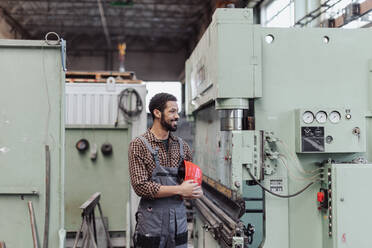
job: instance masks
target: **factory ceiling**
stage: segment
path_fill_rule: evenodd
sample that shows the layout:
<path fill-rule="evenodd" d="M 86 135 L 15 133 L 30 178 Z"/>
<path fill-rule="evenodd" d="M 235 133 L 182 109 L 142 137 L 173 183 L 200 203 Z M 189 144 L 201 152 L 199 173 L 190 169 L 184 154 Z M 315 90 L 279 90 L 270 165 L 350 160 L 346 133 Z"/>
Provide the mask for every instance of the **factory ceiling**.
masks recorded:
<path fill-rule="evenodd" d="M 48 31 L 54 31 L 67 40 L 71 49 L 82 52 L 87 49 L 94 53 L 116 48 L 117 43 L 126 42 L 129 50 L 135 44 L 141 44 L 138 49 L 145 50 L 176 50 L 187 42 L 196 32 L 204 16 L 208 16 L 210 9 L 210 1 L 188 0 L 134 0 L 130 1 L 126 0 L 119 1 L 114 0 L 28 0 L 6 0 L 1 5 L 6 15 L 10 18 L 24 30 L 23 35 L 28 38 L 42 39 Z"/>
<path fill-rule="evenodd" d="M 239 2 L 246 4 L 250 1 L 197 0 L 78 0 L 0 0 L 0 6 L 4 15 L 13 26 L 22 31 L 22 38 L 42 39 L 46 33 L 52 31 L 57 33 L 67 41 L 70 53 L 103 53 L 116 50 L 118 43 L 126 42 L 128 50 L 148 52 L 158 51 L 167 52 L 174 52 L 182 48 L 191 49 L 199 39 L 202 26 L 209 23 L 214 10 L 220 3 Z"/>

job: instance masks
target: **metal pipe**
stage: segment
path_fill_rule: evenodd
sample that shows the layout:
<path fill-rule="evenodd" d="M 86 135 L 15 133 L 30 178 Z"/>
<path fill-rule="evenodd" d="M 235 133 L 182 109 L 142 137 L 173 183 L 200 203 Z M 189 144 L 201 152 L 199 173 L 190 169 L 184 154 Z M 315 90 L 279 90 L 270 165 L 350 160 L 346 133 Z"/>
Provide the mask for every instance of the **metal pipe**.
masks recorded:
<path fill-rule="evenodd" d="M 197 199 L 195 202 L 195 205 L 196 203 L 198 209 L 200 212 L 210 224 L 213 228 L 219 228 L 220 230 L 221 231 L 226 234 L 231 234 L 234 230 L 228 229 L 230 228 L 226 225 L 223 225 L 223 221 L 211 211 L 210 210 L 201 200 Z"/>
<path fill-rule="evenodd" d="M 244 116 L 244 112 L 243 109 L 225 109 L 219 111 L 220 121 L 221 131 L 241 130 L 243 130 L 243 124 L 245 120 L 246 116 Z"/>
<path fill-rule="evenodd" d="M 231 239 L 235 234 L 236 229 L 237 225 L 232 219 L 225 214 L 220 212 L 222 211 L 213 203 L 208 199 L 205 196 L 200 199 L 195 200 L 195 204 L 198 210 L 205 220 L 209 223 L 213 230 L 215 235 L 215 239 L 220 241 L 221 247 L 231 247 L 232 243 Z"/>
<path fill-rule="evenodd" d="M 108 46 L 110 49 L 112 46 L 109 31 L 107 25 L 106 19 L 105 17 L 103 8 L 101 0 L 97 0 L 98 7 L 102 24 L 103 29 Z"/>
<path fill-rule="evenodd" d="M 224 245 L 224 247 L 231 247 L 232 243 L 231 238 L 232 235 L 228 232 L 226 230 L 222 230 L 221 232 L 222 234 L 223 243 L 227 244 L 227 246 Z"/>
<path fill-rule="evenodd" d="M 31 201 L 28 201 L 28 206 L 30 218 L 31 227 L 33 242 L 33 247 L 35 248 L 39 248 L 38 240 L 36 230 L 36 226 L 34 216 L 33 205 Z M 0 247 L 2 247 L 1 245 Z"/>
<path fill-rule="evenodd" d="M 206 197 L 204 196 L 201 198 L 200 199 L 215 213 L 233 230 L 237 229 L 236 228 L 236 222 L 232 219 L 220 209 L 211 201 Z"/>
<path fill-rule="evenodd" d="M 130 209 L 130 202 L 128 201 L 127 200 L 126 211 L 127 209 L 126 214 L 126 218 L 127 222 L 126 229 L 126 246 L 124 247 L 130 247 L 131 228 L 131 224 L 130 222 L 131 218 Z M 105 225 L 104 221 L 102 219 L 102 224 Z"/>
<path fill-rule="evenodd" d="M 217 216 L 215 216 L 201 200 L 197 199 L 196 201 L 195 199 L 195 203 L 198 209 L 203 216 L 206 220 L 212 226 L 210 227 L 216 228 L 220 226 L 221 226 L 222 222 Z"/>
<path fill-rule="evenodd" d="M 49 220 L 50 200 L 50 154 L 50 150 L 48 145 L 46 145 L 45 148 L 46 163 L 45 178 L 45 214 L 44 233 L 43 248 L 48 248 L 49 228 Z"/>

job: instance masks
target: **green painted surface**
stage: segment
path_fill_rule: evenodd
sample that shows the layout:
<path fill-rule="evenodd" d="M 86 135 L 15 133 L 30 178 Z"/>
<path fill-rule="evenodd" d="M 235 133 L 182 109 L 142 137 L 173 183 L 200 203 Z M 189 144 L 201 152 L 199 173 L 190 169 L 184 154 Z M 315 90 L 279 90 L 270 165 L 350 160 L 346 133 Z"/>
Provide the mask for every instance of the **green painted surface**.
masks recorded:
<path fill-rule="evenodd" d="M 27 203 L 32 200 L 35 216 L 35 221 L 38 233 L 39 243 L 43 242 L 45 207 L 45 176 L 46 160 L 45 145 L 49 145 L 51 158 L 50 195 L 49 247 L 59 247 L 59 240 L 58 231 L 64 227 L 63 189 L 64 179 L 64 117 L 63 113 L 64 101 L 64 84 L 65 78 L 61 63 L 61 48 L 57 46 L 49 46 L 43 41 L 0 40 L 0 73 L 2 78 L 0 85 L 0 211 L 0 240 L 5 241 L 7 248 L 32 247 L 32 240 L 30 220 Z"/>
<path fill-rule="evenodd" d="M 192 100 L 186 108 L 189 115 L 195 109 L 212 101 L 216 98 L 253 98 L 262 96 L 261 49 L 261 43 L 253 41 L 260 37 L 254 36 L 253 27 L 253 12 L 249 9 L 236 9 L 234 13 L 227 9 L 219 9 L 215 14 L 209 29 L 205 33 L 192 54 L 186 63 L 186 81 L 189 82 L 189 88 L 186 92 L 187 98 Z M 238 49 L 238 47 L 244 47 L 244 49 Z M 237 32 L 240 37 L 236 37 Z M 245 107 L 247 103 L 242 103 Z M 233 82 L 234 87 L 231 87 Z"/>
<path fill-rule="evenodd" d="M 236 96 L 227 96 L 241 98 L 246 91 L 245 98 L 258 97 L 255 101 L 255 130 L 265 130 L 267 136 L 278 138 L 273 150 L 283 155 L 283 159 L 265 159 L 265 166 L 272 166 L 266 172 L 264 185 L 269 188 L 272 180 L 282 180 L 283 188 L 281 194 L 295 193 L 312 180 L 297 179 L 301 175 L 295 165 L 298 158 L 303 169 L 310 171 L 318 168 L 319 163 L 330 158 L 336 161 L 349 163 L 354 159 L 361 156 L 369 159 L 372 139 L 370 130 L 371 92 L 371 83 L 372 33 L 366 29 L 351 30 L 333 29 L 264 28 L 257 26 L 252 26 L 244 31 L 232 28 L 236 33 L 227 32 L 230 42 L 229 46 L 216 40 L 211 41 L 211 46 L 218 47 L 218 50 L 233 49 L 243 55 L 232 57 L 228 54 L 218 57 L 221 53 L 207 54 L 213 50 L 197 48 L 186 64 L 186 89 L 189 115 L 194 109 L 195 127 L 195 163 L 201 166 L 205 174 L 230 187 L 232 182 L 228 180 L 234 171 L 244 170 L 243 165 L 232 162 L 226 162 L 221 155 L 218 144 L 221 136 L 218 113 L 214 104 L 204 105 L 224 97 L 215 93 L 222 87 L 229 88 L 226 92 L 236 92 Z M 329 234 L 323 230 L 323 217 L 317 208 L 316 195 L 321 185 L 317 182 L 300 196 L 289 199 L 282 199 L 266 194 L 265 248 L 287 247 L 292 248 L 338 248 L 345 247 L 340 242 L 332 246 L 323 243 L 323 239 Z M 342 115 L 341 123 L 313 124 L 325 127 L 325 134 L 334 136 L 334 143 L 326 146 L 325 152 L 297 153 L 299 145 L 298 141 L 299 129 L 306 124 L 299 122 L 300 112 L 308 110 L 315 113 L 322 109 L 328 113 L 333 110 L 338 110 Z M 220 68 L 218 79 L 211 77 L 208 88 L 199 92 L 197 86 L 193 86 L 193 72 L 198 68 L 204 67 L 207 72 L 209 68 L 208 59 L 201 66 L 196 58 L 206 56 L 222 61 L 226 66 Z M 250 73 L 252 64 L 257 64 L 262 71 L 262 95 L 255 95 L 251 85 L 255 85 Z M 247 65 L 247 83 L 242 85 L 232 77 L 222 79 L 221 75 L 241 75 L 245 73 L 231 65 L 239 63 Z M 363 194 L 357 194 L 354 199 L 361 204 L 370 204 L 370 200 Z M 237 40 L 241 37 L 254 37 L 251 44 L 243 46 Z M 257 55 L 257 60 L 245 56 L 253 47 Z M 228 15 L 236 10 L 216 10 L 219 14 L 224 13 Z M 352 135 L 354 127 L 359 127 L 362 132 L 358 135 Z M 234 140 L 228 134 L 224 134 L 227 145 Z M 275 38 L 272 43 L 267 43 L 265 39 L 268 34 Z M 350 120 L 344 119 L 348 108 L 352 116 Z M 370 247 L 367 240 L 363 240 L 362 247 Z M 205 37 L 214 30 L 212 25 L 206 32 Z M 349 220 L 343 216 L 337 215 L 341 222 Z M 209 63 L 212 73 L 216 63 Z M 240 21 L 250 25 L 242 15 Z M 324 43 L 324 36 L 329 37 L 329 43 Z M 341 179 L 340 189 L 346 190 Z M 368 227 L 363 224 L 355 230 Z M 364 170 L 371 177 L 370 170 Z M 284 165 L 290 168 L 290 174 Z M 250 36 L 243 32 L 251 32 Z M 223 33 L 218 34 L 223 37 Z"/>
<path fill-rule="evenodd" d="M 372 217 L 370 213 L 370 197 L 361 202 L 360 195 L 370 195 L 371 185 L 370 177 L 372 173 L 372 164 L 329 164 L 325 167 L 330 173 L 330 180 L 326 179 L 322 187 L 328 189 L 330 184 L 331 195 L 328 199 L 328 204 L 333 208 L 322 211 L 323 219 L 323 232 L 329 234 L 324 236 L 323 245 L 326 247 L 334 248 L 339 247 L 372 247 L 372 242 L 369 238 L 369 231 L 368 227 L 372 221 Z"/>
<path fill-rule="evenodd" d="M 275 38 L 273 44 L 268 44 L 263 41 L 263 98 L 256 100 L 256 128 L 271 131 L 287 144 L 291 153 L 295 152 L 295 137 L 297 131 L 295 125 L 295 109 L 299 108 L 306 109 L 318 108 L 325 109 L 347 108 L 356 113 L 366 113 L 368 109 L 368 82 L 367 65 L 372 53 L 372 48 L 368 45 L 372 40 L 372 35 L 366 30 L 295 29 L 262 29 L 260 31 L 263 40 L 266 34 L 273 34 Z M 320 184 L 317 184 L 299 196 L 290 200 L 278 199 L 267 196 L 267 229 L 265 247 L 274 247 L 278 242 L 285 243 L 288 236 L 288 247 L 322 247 L 323 236 L 328 234 L 322 231 L 321 219 L 315 199 Z M 317 168 L 316 163 L 330 158 L 344 162 L 350 162 L 352 158 L 362 155 L 369 157 L 367 154 L 350 153 L 350 154 L 341 153 L 297 154 L 304 169 L 311 170 Z M 288 192 L 295 192 L 305 186 L 306 182 L 289 179 L 288 184 Z M 329 36 L 331 41 L 327 44 L 323 42 L 323 35 Z M 360 144 L 366 138 L 367 132 L 361 133 Z M 287 174 L 285 168 L 281 166 L 278 171 Z M 279 209 L 288 215 L 277 213 L 275 209 Z M 356 114 L 356 120 L 363 121 L 361 117 Z M 339 152 L 353 152 L 344 148 Z M 282 224 L 288 222 L 288 229 Z M 334 127 L 329 132 L 338 131 Z M 354 45 L 358 43 L 358 50 Z M 365 198 L 360 196 L 361 201 Z M 289 157 L 288 151 L 285 155 Z M 352 132 L 350 127 L 348 132 Z"/>
<path fill-rule="evenodd" d="M 81 221 L 81 211 L 79 207 L 95 192 L 101 192 L 101 204 L 104 216 L 108 218 L 109 231 L 125 231 L 127 223 L 126 214 L 127 203 L 129 200 L 129 184 L 130 184 L 128 172 L 128 148 L 131 138 L 130 129 L 124 127 L 120 128 L 92 126 L 75 126 L 66 128 L 66 178 L 65 195 L 66 231 L 78 231 Z M 83 138 L 88 140 L 91 149 L 96 143 L 98 153 L 96 161 L 90 160 L 90 149 L 82 153 L 76 149 L 76 143 Z M 113 153 L 109 156 L 104 156 L 101 151 L 101 145 L 107 142 L 113 145 Z M 96 216 L 99 216 L 97 212 Z"/>
<path fill-rule="evenodd" d="M 263 234 L 264 236 L 262 225 L 263 227 L 263 213 L 245 213 L 241 218 L 241 220 L 245 223 L 249 223 L 255 226 L 255 232 L 253 240 L 251 247 L 259 247 L 263 239 Z M 263 198 L 262 190 L 256 185 L 250 186 L 252 185 L 244 184 L 243 187 L 244 197 L 249 198 Z M 246 200 L 245 202 L 246 206 L 246 209 L 262 209 L 263 205 L 263 201 L 250 201 Z"/>

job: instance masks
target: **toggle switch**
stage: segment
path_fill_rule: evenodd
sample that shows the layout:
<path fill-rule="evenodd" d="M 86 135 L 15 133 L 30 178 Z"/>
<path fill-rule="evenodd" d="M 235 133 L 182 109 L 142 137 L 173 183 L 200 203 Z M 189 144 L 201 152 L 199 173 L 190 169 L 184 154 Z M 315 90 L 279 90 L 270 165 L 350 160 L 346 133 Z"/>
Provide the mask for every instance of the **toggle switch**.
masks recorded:
<path fill-rule="evenodd" d="M 319 210 L 324 209 L 322 210 L 327 210 L 329 206 L 328 199 L 329 201 L 329 197 L 327 189 L 321 188 L 319 192 L 317 194 L 317 201 L 319 202 L 319 206 L 318 208 Z"/>
<path fill-rule="evenodd" d="M 317 195 L 317 201 L 321 203 L 324 201 L 325 197 L 325 196 L 324 192 L 318 192 Z"/>

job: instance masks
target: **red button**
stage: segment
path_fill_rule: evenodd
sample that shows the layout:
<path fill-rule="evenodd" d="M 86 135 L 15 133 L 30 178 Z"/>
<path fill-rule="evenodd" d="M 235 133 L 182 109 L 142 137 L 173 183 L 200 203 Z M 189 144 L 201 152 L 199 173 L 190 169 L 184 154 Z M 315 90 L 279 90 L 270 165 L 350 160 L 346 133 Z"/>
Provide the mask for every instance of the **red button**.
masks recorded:
<path fill-rule="evenodd" d="M 318 192 L 317 195 L 317 201 L 319 202 L 323 202 L 325 197 L 324 192 Z"/>

